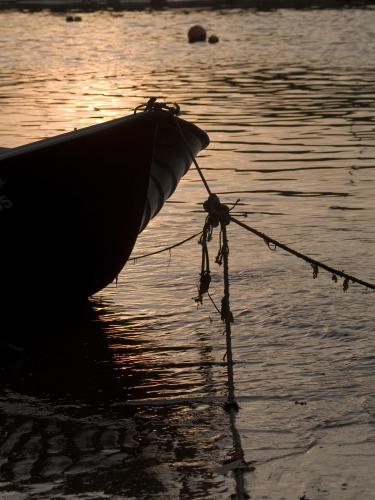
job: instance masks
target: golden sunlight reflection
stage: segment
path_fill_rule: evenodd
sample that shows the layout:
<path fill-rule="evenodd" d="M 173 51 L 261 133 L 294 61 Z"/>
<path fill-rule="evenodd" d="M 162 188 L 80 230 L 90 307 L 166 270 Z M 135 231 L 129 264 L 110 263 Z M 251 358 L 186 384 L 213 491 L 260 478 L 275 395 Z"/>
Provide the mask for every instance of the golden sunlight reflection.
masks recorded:
<path fill-rule="evenodd" d="M 212 143 L 197 157 L 212 190 L 229 206 L 240 200 L 231 213 L 249 225 L 329 265 L 374 283 L 375 157 L 374 96 L 375 10 L 369 8 L 253 11 L 249 9 L 186 10 L 178 9 L 123 12 L 83 12 L 81 23 L 66 23 L 64 13 L 1 11 L 0 22 L 0 147 L 10 147 L 126 115 L 153 96 L 182 106 L 183 117 L 207 131 Z M 64 296 L 62 313 L 47 319 L 43 295 L 37 308 L 25 318 L 25 266 L 32 266 L 29 240 L 25 243 L 16 275 L 18 308 L 9 327 L 0 327 L 0 463 L 0 495 L 47 498 L 107 497 L 228 499 L 234 490 L 230 468 L 232 444 L 229 419 L 222 405 L 227 393 L 225 342 L 221 317 L 209 299 L 196 302 L 203 250 L 196 237 L 176 249 L 134 262 L 131 257 L 115 282 L 94 296 L 85 314 L 70 320 L 70 295 Z M 272 253 L 262 240 L 229 223 L 229 263 L 236 393 L 240 408 L 237 423 L 247 458 L 257 469 L 246 476 L 250 498 L 320 498 L 323 491 L 332 500 L 372 498 L 375 485 L 371 482 L 374 453 L 375 383 L 373 319 L 375 312 L 374 296 L 352 284 L 346 294 L 327 272 L 315 277 L 311 266 L 279 250 Z M 195 169 L 191 168 L 161 211 L 138 238 L 132 258 L 174 244 L 200 231 L 206 218 L 202 205 L 208 196 Z M 209 244 L 211 277 L 210 294 L 219 311 L 223 294 L 222 268 L 214 261 L 220 247 L 218 230 Z M 199 22 L 220 37 L 219 44 L 188 44 L 187 28 Z M 23 339 L 13 335 L 23 321 Z M 50 283 L 45 283 L 46 294 L 50 295 Z"/>
<path fill-rule="evenodd" d="M 176 399 L 187 400 L 191 397 L 203 399 L 217 394 L 213 384 L 213 375 L 212 370 L 215 365 L 215 359 L 209 346 L 199 333 L 195 334 L 196 339 L 188 344 L 186 338 L 180 338 L 180 328 L 175 332 L 169 323 L 171 319 L 169 315 L 165 317 L 162 311 L 152 313 L 152 309 L 146 312 L 138 311 L 137 317 L 124 315 L 114 316 L 106 312 L 102 317 L 108 324 L 107 330 L 108 343 L 116 369 L 121 373 L 120 377 L 131 378 L 132 399 L 140 400 L 167 400 L 172 398 Z M 198 368 L 198 373 L 193 367 Z"/>

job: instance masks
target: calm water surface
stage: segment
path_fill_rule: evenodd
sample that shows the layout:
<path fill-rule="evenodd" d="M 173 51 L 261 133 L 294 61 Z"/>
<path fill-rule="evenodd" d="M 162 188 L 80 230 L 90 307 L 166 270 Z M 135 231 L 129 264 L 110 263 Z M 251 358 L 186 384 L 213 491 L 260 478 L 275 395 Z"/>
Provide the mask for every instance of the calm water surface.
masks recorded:
<path fill-rule="evenodd" d="M 374 245 L 375 99 L 375 10 L 257 12 L 233 10 L 229 11 L 101 12 L 82 15 L 82 23 L 65 23 L 65 14 L 0 12 L 0 146 L 10 147 L 121 116 L 154 95 L 181 105 L 185 117 L 203 127 L 211 137 L 211 146 L 198 157 L 212 188 L 229 204 L 241 198 L 234 212 L 247 223 L 312 256 L 375 283 Z M 127 265 L 117 282 L 95 297 L 93 309 L 76 319 L 44 320 L 43 303 L 23 328 L 31 336 L 22 342 L 11 335 L 12 328 L 2 328 L 0 410 L 0 498 L 35 498 L 229 498 L 234 491 L 233 477 L 220 467 L 231 453 L 232 443 L 228 419 L 221 406 L 226 393 L 223 327 L 210 301 L 197 308 L 194 300 L 200 264 L 199 245 L 194 241 L 177 250 Z M 256 499 L 369 499 L 375 489 L 375 368 L 374 295 L 354 285 L 346 293 L 323 272 L 313 281 L 311 267 L 279 251 L 271 253 L 261 241 L 232 224 L 229 229 L 236 390 L 241 409 L 237 421 L 247 459 L 256 469 L 245 476 L 249 494 Z M 195 171 L 190 171 L 173 197 L 138 240 L 134 256 L 174 243 L 200 230 L 204 219 L 201 206 L 206 194 Z M 186 30 L 198 21 L 220 37 L 219 45 L 186 44 Z M 221 269 L 214 267 L 212 298 L 220 304 L 222 290 Z M 20 280 L 19 317 L 14 317 L 14 329 L 22 316 L 22 284 Z M 217 239 L 211 243 L 212 262 L 217 250 Z"/>

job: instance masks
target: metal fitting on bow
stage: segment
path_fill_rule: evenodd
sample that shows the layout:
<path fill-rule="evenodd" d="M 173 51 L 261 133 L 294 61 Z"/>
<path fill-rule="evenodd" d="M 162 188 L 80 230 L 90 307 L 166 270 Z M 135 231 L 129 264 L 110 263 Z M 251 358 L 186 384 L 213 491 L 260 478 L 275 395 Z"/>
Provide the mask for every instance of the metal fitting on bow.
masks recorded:
<path fill-rule="evenodd" d="M 161 102 L 157 102 L 157 97 L 151 97 L 147 103 L 137 106 L 134 110 L 134 114 L 140 111 L 145 112 L 166 111 L 176 116 L 180 114 L 180 107 L 176 102 L 172 105 L 168 105 L 167 103 Z"/>

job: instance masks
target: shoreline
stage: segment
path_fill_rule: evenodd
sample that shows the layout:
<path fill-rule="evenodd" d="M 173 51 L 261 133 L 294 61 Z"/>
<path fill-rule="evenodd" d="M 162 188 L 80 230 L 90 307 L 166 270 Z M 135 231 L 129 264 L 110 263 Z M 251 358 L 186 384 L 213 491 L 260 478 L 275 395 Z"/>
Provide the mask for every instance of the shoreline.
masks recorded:
<path fill-rule="evenodd" d="M 233 8 L 245 8 L 257 10 L 298 9 L 335 9 L 366 8 L 375 6 L 375 0 L 0 0 L 0 11 L 10 10 L 27 11 L 34 11 L 49 10 L 55 12 L 65 12 L 72 11 L 91 12 L 101 10 L 118 11 L 152 9 L 175 8 L 208 8 L 212 9 Z"/>

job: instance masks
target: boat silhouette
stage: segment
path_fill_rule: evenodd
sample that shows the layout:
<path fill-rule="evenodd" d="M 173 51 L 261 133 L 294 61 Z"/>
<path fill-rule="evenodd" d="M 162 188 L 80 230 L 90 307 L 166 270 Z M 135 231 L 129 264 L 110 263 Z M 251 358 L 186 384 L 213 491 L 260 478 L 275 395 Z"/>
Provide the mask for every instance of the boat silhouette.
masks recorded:
<path fill-rule="evenodd" d="M 139 234 L 159 211 L 168 197 L 174 192 L 181 178 L 187 171 L 195 155 L 210 143 L 207 134 L 193 124 L 159 108 L 152 111 L 144 111 L 114 120 L 0 152 L 0 306 L 2 310 L 17 303 L 36 305 L 62 302 L 77 304 L 104 288 L 116 278 L 126 263 Z"/>

